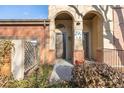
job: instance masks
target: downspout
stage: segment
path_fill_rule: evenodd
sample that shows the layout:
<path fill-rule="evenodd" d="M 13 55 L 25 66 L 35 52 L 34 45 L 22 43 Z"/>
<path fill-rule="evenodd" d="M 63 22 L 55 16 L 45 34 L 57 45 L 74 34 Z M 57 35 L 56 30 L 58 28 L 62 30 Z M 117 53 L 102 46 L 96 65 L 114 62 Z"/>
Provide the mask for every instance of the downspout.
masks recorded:
<path fill-rule="evenodd" d="M 43 41 L 44 45 L 44 62 L 43 62 L 45 65 L 46 61 L 46 41 L 45 43 L 46 39 L 45 37 L 46 35 L 46 29 L 45 31 L 46 27 L 46 23 L 44 19 L 44 43 Z"/>

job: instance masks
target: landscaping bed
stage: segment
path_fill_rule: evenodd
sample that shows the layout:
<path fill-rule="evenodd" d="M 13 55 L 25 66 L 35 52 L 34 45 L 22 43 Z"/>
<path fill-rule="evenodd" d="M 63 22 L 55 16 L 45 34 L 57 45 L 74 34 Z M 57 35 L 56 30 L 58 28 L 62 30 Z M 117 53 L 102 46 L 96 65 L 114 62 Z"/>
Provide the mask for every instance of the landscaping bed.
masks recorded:
<path fill-rule="evenodd" d="M 72 71 L 73 79 L 72 77 L 71 81 L 67 81 L 57 82 L 53 84 L 50 83 L 49 80 L 51 74 L 53 69 L 53 65 L 44 64 L 39 66 L 39 70 L 37 72 L 35 71 L 30 74 L 31 75 L 26 76 L 24 80 L 19 80 L 21 81 L 14 80 L 12 76 L 8 78 L 2 79 L 7 82 L 5 82 L 1 85 L 0 86 L 7 88 L 97 88 L 101 87 L 108 88 L 124 88 L 124 78 L 122 77 L 122 73 L 121 73 L 109 66 L 105 64 L 97 63 L 86 63 L 79 65 L 75 65 Z"/>
<path fill-rule="evenodd" d="M 84 87 L 89 88 L 96 88 L 100 87 L 115 88 L 120 88 L 124 87 L 124 79 L 122 73 L 111 67 L 106 64 L 100 63 L 85 63 L 81 65 L 78 65 L 74 66 L 72 73 L 73 76 L 72 80 L 73 84 L 77 87 L 86 88 Z"/>
<path fill-rule="evenodd" d="M 13 76 L 9 77 L 9 79 L 7 83 L 3 86 L 1 87 L 10 88 L 42 88 L 47 87 L 48 84 L 49 86 L 49 77 L 51 72 L 53 68 L 53 66 L 52 65 L 48 65 L 44 64 L 45 65 L 41 65 L 40 64 L 39 69 L 36 73 L 36 71 L 34 71 L 29 75 L 24 78 L 24 80 L 21 80 L 17 81 L 19 80 L 14 80 Z"/>

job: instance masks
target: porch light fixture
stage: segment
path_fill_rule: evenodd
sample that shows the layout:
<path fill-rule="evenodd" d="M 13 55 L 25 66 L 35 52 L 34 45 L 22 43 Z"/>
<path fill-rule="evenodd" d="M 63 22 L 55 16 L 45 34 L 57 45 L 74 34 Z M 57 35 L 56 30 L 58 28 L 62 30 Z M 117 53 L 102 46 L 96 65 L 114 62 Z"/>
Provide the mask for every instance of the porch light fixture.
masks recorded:
<path fill-rule="evenodd" d="M 79 20 L 76 24 L 76 25 L 80 25 L 80 24 Z"/>

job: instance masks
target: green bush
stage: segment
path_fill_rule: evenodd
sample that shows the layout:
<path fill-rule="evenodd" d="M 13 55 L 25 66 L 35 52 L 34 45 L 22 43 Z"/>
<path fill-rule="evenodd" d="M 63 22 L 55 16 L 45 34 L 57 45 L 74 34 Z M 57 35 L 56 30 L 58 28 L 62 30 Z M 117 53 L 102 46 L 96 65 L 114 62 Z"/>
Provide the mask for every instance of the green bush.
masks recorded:
<path fill-rule="evenodd" d="M 49 77 L 52 71 L 53 67 L 54 66 L 50 65 L 44 64 L 45 65 L 41 65 L 40 64 L 39 69 L 37 73 L 35 71 L 31 72 L 33 73 L 28 76 L 25 76 L 27 77 L 23 80 L 18 80 L 20 81 L 16 80 L 15 80 L 12 78 L 5 84 L 6 85 L 2 87 L 11 88 L 43 88 L 48 86 L 49 84 L 48 79 L 49 81 Z"/>
<path fill-rule="evenodd" d="M 10 80 L 6 85 L 5 87 L 8 88 L 28 88 L 32 87 L 29 81 L 27 80 L 19 80 L 21 81 L 14 80 Z"/>
<path fill-rule="evenodd" d="M 43 88 L 48 86 L 49 84 L 49 78 L 53 69 L 53 66 L 52 65 L 44 64 L 44 66 L 43 64 L 39 70 L 38 79 L 37 84 L 38 82 L 38 87 Z"/>
<path fill-rule="evenodd" d="M 8 81 L 3 87 L 8 88 L 34 88 L 35 86 L 35 80 L 36 82 L 34 75 L 33 77 L 34 74 L 31 75 L 33 76 L 31 76 L 27 79 L 21 80 L 17 81 L 19 80 L 14 80 L 13 76 L 10 77 Z"/>
<path fill-rule="evenodd" d="M 53 84 L 47 86 L 47 88 L 73 88 L 72 84 L 73 83 L 64 81 L 62 82 L 57 82 Z"/>

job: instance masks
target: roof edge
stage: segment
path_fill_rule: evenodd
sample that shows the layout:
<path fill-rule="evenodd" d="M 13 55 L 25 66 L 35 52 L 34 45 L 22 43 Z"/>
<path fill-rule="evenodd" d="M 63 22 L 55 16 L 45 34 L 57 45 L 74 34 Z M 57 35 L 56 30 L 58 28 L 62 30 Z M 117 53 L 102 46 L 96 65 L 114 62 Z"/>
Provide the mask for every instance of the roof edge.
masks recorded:
<path fill-rule="evenodd" d="M 49 25 L 50 20 L 48 19 L 0 19 L 0 25 Z"/>

